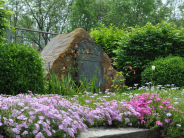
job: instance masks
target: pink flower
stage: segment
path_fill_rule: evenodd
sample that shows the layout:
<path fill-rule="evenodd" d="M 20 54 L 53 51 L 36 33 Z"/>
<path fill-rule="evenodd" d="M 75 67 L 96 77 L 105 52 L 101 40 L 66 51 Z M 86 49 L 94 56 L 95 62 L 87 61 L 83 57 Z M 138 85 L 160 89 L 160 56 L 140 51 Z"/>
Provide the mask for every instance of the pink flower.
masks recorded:
<path fill-rule="evenodd" d="M 89 100 L 85 100 L 86 104 L 87 103 L 91 102 Z"/>
<path fill-rule="evenodd" d="M 171 119 L 165 119 L 165 121 L 167 124 L 170 120 Z"/>
<path fill-rule="evenodd" d="M 166 107 L 167 104 L 170 104 L 169 99 L 165 99 L 165 101 L 162 101 L 162 105 L 163 103 Z"/>
<path fill-rule="evenodd" d="M 159 97 L 158 96 L 157 101 L 160 101 L 161 99 L 161 97 Z"/>
<path fill-rule="evenodd" d="M 160 105 L 159 107 L 162 108 L 164 107 Z"/>
<path fill-rule="evenodd" d="M 146 111 L 145 112 L 145 113 L 150 114 L 152 113 L 148 110 Z"/>
<path fill-rule="evenodd" d="M 151 101 L 153 100 L 151 100 L 147 101 L 148 104 L 153 102 Z"/>
<path fill-rule="evenodd" d="M 158 115 L 158 113 L 153 113 L 153 115 Z"/>
<path fill-rule="evenodd" d="M 144 120 L 142 120 L 141 122 L 141 126 L 144 122 L 145 125 L 146 121 Z"/>
<path fill-rule="evenodd" d="M 110 71 L 112 68 L 112 66 L 109 66 Z"/>
<path fill-rule="evenodd" d="M 94 100 L 90 99 L 90 102 L 94 102 Z"/>
<path fill-rule="evenodd" d="M 168 106 L 167 109 L 176 109 L 174 107 L 170 106 Z"/>
<path fill-rule="evenodd" d="M 108 120 L 109 125 L 112 125 L 112 121 L 110 120 Z"/>
<path fill-rule="evenodd" d="M 179 110 L 174 110 L 180 112 L 180 113 L 184 113 L 183 112 Z"/>
<path fill-rule="evenodd" d="M 154 109 L 155 109 L 152 105 L 151 107 Z"/>
<path fill-rule="evenodd" d="M 78 47 L 77 43 L 75 47 L 78 48 Z"/>
<path fill-rule="evenodd" d="M 162 126 L 164 124 L 159 121 L 156 121 L 156 125 L 157 124 Z"/>

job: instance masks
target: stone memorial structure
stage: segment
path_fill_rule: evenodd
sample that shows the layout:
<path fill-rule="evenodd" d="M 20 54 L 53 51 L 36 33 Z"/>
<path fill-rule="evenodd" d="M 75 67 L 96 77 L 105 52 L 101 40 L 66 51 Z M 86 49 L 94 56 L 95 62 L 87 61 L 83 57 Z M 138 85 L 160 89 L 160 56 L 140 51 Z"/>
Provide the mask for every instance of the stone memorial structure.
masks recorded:
<path fill-rule="evenodd" d="M 114 88 L 110 86 L 113 85 L 123 85 L 125 84 L 125 80 L 122 82 L 116 82 L 113 84 L 112 80 L 114 79 L 115 75 L 118 72 L 112 67 L 111 66 L 111 60 L 106 53 L 104 53 L 103 49 L 95 43 L 94 44 L 93 39 L 84 29 L 80 28 L 78 28 L 71 33 L 67 33 L 59 35 L 52 39 L 51 40 L 44 48 L 41 53 L 41 58 L 46 61 L 46 63 L 43 67 L 50 70 L 49 71 L 52 75 L 52 69 L 57 75 L 59 80 L 61 80 L 61 76 L 65 74 L 68 74 L 70 69 L 70 74 L 74 80 L 80 84 L 80 80 L 82 80 L 84 76 L 88 79 L 83 83 L 88 83 L 90 87 L 91 85 L 90 81 L 91 82 L 93 78 L 94 74 L 97 78 L 95 82 L 95 86 L 99 86 L 102 93 L 102 91 L 104 92 L 108 88 L 110 92 L 114 92 Z M 45 79 L 47 80 L 51 79 L 48 72 L 46 70 L 46 74 Z M 124 78 L 123 75 L 117 77 L 117 79 Z M 71 72 L 70 68 L 71 69 L 76 69 L 75 71 Z"/>
<path fill-rule="evenodd" d="M 80 43 L 75 43 L 77 44 L 77 48 L 75 47 L 74 49 L 79 52 L 78 53 L 76 57 L 78 64 L 79 70 L 78 70 L 76 79 L 79 83 L 79 80 L 82 80 L 82 77 L 86 77 L 88 80 L 87 82 L 83 82 L 91 85 L 90 81 L 91 82 L 94 74 L 95 75 L 96 75 L 98 80 L 95 82 L 95 86 L 100 85 L 98 86 L 103 86 L 105 83 L 105 79 L 103 79 L 102 68 L 102 58 L 103 50 L 92 41 L 91 42 L 88 38 Z M 86 51 L 84 52 L 82 54 L 82 51 Z M 86 59 L 84 58 L 87 57 Z"/>

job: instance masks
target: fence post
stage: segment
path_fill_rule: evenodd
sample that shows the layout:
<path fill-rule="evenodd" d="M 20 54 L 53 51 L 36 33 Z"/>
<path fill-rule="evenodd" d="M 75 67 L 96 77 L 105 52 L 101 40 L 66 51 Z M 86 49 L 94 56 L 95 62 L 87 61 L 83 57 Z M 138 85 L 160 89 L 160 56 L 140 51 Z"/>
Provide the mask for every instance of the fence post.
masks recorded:
<path fill-rule="evenodd" d="M 8 29 L 8 43 L 11 43 L 11 40 L 10 29 Z"/>
<path fill-rule="evenodd" d="M 23 43 L 23 31 L 21 31 L 21 43 Z"/>

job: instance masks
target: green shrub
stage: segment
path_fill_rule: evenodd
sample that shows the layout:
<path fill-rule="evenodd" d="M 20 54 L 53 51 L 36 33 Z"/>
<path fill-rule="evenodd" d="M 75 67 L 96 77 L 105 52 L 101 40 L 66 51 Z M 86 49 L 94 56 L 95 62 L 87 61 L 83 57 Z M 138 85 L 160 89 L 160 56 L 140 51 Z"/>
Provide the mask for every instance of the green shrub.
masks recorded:
<path fill-rule="evenodd" d="M 42 93 L 44 88 L 44 68 L 42 68 L 43 64 L 44 63 L 41 63 L 40 53 L 36 52 L 34 49 L 29 46 L 21 44 L 16 44 L 18 45 L 12 44 L 3 44 L 5 45 L 0 45 L 0 67 L 1 65 L 0 72 L 1 72 L 0 77 L 0 86 L 1 94 L 14 95 L 21 93 L 28 93 L 28 90 L 32 91 L 34 95 L 34 93 Z"/>
<path fill-rule="evenodd" d="M 115 58 L 118 70 L 123 72 L 123 75 L 125 75 L 125 70 L 123 70 L 123 67 L 127 68 L 128 66 L 132 66 L 132 68 L 136 71 L 136 75 L 132 71 L 127 77 L 125 81 L 125 85 L 132 86 L 136 83 L 140 84 L 137 86 L 139 87 L 141 83 L 141 73 L 145 68 L 148 63 L 155 60 L 155 58 L 161 56 L 161 57 L 165 57 L 172 53 L 173 56 L 177 56 L 184 57 L 183 52 L 184 54 L 184 30 L 181 26 L 178 30 L 175 25 L 163 21 L 155 26 L 151 25 L 153 24 L 147 23 L 144 27 L 138 28 L 131 28 L 131 31 L 127 34 L 129 35 L 127 40 L 125 39 L 119 42 L 120 46 L 117 50 L 114 50 L 117 56 Z"/>
<path fill-rule="evenodd" d="M 144 85 L 146 84 L 144 83 L 150 82 L 152 79 L 152 83 L 154 86 L 158 85 L 175 84 L 175 86 L 179 87 L 183 87 L 184 85 L 184 58 L 176 56 L 172 56 L 171 54 L 165 58 L 161 57 L 156 59 L 156 60 L 149 63 L 146 68 L 141 74 L 141 84 Z M 155 70 L 152 70 L 152 66 L 155 66 Z"/>
<path fill-rule="evenodd" d="M 104 51 L 111 59 L 115 57 L 116 55 L 117 54 L 113 53 L 113 50 L 116 50 L 119 46 L 120 45 L 116 43 L 120 40 L 119 39 L 123 37 L 125 39 L 127 39 L 127 32 L 123 30 L 120 30 L 116 27 L 111 24 L 110 25 L 107 29 L 107 26 L 106 28 L 104 24 L 100 24 L 100 27 L 93 29 L 92 28 L 90 33 L 89 33 L 91 37 L 92 37 L 94 41 L 97 45 L 101 46 Z"/>

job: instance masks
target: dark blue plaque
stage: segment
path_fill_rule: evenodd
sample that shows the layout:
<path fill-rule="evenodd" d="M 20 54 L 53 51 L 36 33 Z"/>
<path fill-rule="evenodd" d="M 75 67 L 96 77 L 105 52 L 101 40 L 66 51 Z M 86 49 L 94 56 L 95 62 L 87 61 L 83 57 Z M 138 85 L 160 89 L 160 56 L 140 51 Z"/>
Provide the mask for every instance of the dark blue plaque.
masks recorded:
<path fill-rule="evenodd" d="M 73 48 L 78 52 L 80 53 L 76 55 L 76 59 L 78 63 L 77 81 L 80 83 L 79 79 L 80 81 L 81 79 L 84 83 L 85 86 L 85 83 L 88 83 L 90 87 L 93 84 L 91 84 L 94 74 L 97 78 L 96 82 L 95 80 L 95 85 L 96 87 L 99 86 L 101 87 L 102 86 L 105 84 L 105 80 L 103 79 L 102 68 L 102 56 L 103 52 L 102 48 L 94 43 L 94 42 L 87 39 L 79 43 L 77 43 L 78 47 L 76 48 L 77 47 Z M 83 81 L 83 77 L 87 77 L 85 78 L 89 81 Z"/>

